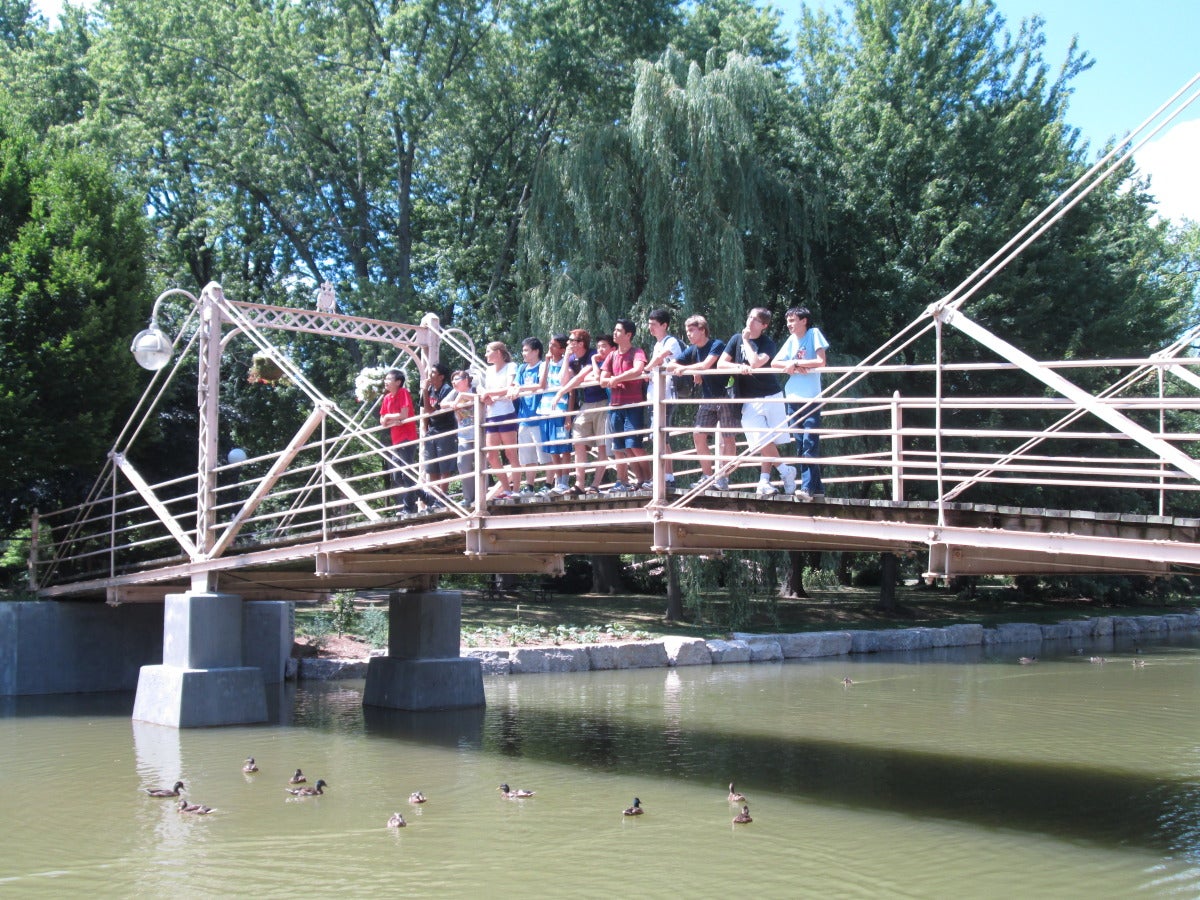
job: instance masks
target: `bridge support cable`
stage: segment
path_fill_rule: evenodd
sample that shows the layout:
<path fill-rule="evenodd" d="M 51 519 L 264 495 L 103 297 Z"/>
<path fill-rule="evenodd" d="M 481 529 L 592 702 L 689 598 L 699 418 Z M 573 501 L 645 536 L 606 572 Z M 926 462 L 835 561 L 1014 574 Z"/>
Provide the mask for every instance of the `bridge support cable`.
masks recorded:
<path fill-rule="evenodd" d="M 1195 460 L 1133 421 L 1112 406 L 1079 387 L 1003 339 L 995 335 L 958 311 L 946 308 L 938 312 L 938 319 L 947 323 L 1017 365 L 1027 373 L 1110 425 L 1154 454 L 1200 482 L 1200 461 Z"/>
<path fill-rule="evenodd" d="M 1191 365 L 1180 362 L 1169 363 L 1192 344 L 1200 334 L 1200 326 L 1196 326 L 1158 352 L 1152 355 L 1149 362 L 1137 366 L 1114 383 L 1095 395 L 1100 400 L 1115 398 L 1142 381 L 1152 372 L 1157 372 L 1160 380 L 1160 432 L 1165 433 L 1165 424 L 1161 421 L 1164 412 L 1161 378 L 1164 371 L 1168 371 L 1190 386 L 1200 390 L 1200 378 L 1191 370 Z M 1032 437 L 1000 458 L 993 464 L 959 483 L 945 494 L 946 501 L 954 500 L 966 490 L 999 471 L 1003 470 L 1046 441 L 1051 435 L 1060 433 L 1088 414 L 1086 410 L 1077 408 L 1043 430 L 1042 434 Z M 1163 514 L 1162 496 L 1160 491 L 1160 514 Z"/>

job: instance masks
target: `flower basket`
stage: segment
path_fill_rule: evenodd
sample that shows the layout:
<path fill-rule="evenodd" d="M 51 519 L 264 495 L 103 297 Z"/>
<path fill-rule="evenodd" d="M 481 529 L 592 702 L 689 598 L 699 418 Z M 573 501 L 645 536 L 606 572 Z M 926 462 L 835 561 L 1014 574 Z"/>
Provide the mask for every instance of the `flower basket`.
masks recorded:
<path fill-rule="evenodd" d="M 276 384 L 284 378 L 283 370 L 267 353 L 255 353 L 252 359 L 252 364 L 248 374 L 248 381 L 253 384 Z"/>
<path fill-rule="evenodd" d="M 384 377 L 391 368 L 384 366 L 364 367 L 355 378 L 354 387 L 354 393 L 356 400 L 360 403 L 373 403 L 384 395 Z"/>

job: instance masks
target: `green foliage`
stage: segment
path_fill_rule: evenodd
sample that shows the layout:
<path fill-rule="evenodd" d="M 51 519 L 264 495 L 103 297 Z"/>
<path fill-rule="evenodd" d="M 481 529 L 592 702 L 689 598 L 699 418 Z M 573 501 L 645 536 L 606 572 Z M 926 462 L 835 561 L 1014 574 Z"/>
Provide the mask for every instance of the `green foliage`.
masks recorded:
<path fill-rule="evenodd" d="M 387 607 L 377 606 L 370 606 L 362 612 L 359 618 L 359 628 L 364 638 L 376 649 L 387 647 L 389 638 L 389 616 Z"/>
<path fill-rule="evenodd" d="M 319 650 L 323 648 L 335 631 L 332 619 L 326 612 L 319 612 L 304 621 L 298 621 L 296 629 L 297 633 L 308 638 L 311 644 Z"/>
<path fill-rule="evenodd" d="M 70 502 L 90 483 L 138 391 L 137 369 L 127 349 L 132 335 L 143 326 L 148 303 L 143 266 L 145 235 L 139 206 L 124 195 L 107 170 L 104 159 L 94 154 L 58 149 L 53 142 L 41 142 L 27 125 L 0 105 L 0 498 L 0 530 L 26 519 L 34 506 Z"/>
<path fill-rule="evenodd" d="M 555 328 L 580 321 L 592 329 L 609 328 L 616 317 L 629 315 L 637 322 L 653 307 L 672 306 L 683 316 L 699 311 L 707 315 L 715 333 L 733 332 L 749 305 L 770 304 L 769 292 L 778 284 L 794 285 L 800 277 L 814 217 L 801 179 L 786 171 L 781 121 L 785 108 L 784 84 L 759 60 L 730 52 L 719 66 L 717 53 L 709 54 L 703 68 L 670 48 L 654 63 L 639 63 L 631 109 L 621 121 L 601 125 L 549 151 L 534 186 L 533 202 L 523 228 L 523 278 L 530 287 L 524 316 Z"/>
<path fill-rule="evenodd" d="M 330 602 L 330 623 L 332 628 L 339 636 L 355 630 L 359 616 L 354 606 L 355 596 L 355 591 L 337 591 L 332 596 Z"/>
<path fill-rule="evenodd" d="M 804 567 L 802 578 L 802 582 L 806 590 L 835 590 L 840 587 L 836 573 L 831 569 Z M 878 572 L 876 572 L 876 585 L 878 582 Z"/>

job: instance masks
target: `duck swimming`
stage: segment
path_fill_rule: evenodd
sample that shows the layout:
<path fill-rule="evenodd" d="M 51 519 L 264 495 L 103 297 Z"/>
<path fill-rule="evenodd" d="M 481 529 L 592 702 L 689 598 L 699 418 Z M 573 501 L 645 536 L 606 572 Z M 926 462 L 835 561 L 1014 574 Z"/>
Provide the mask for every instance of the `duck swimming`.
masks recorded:
<path fill-rule="evenodd" d="M 399 828 L 406 827 L 407 824 L 403 817 L 399 812 L 394 812 L 387 822 L 387 827 L 392 828 Z"/>
<path fill-rule="evenodd" d="M 296 769 L 294 775 L 289 780 L 289 784 L 293 785 L 306 783 L 307 780 L 300 768 Z"/>
<path fill-rule="evenodd" d="M 633 805 L 623 810 L 623 816 L 635 816 L 644 814 L 644 810 L 641 806 L 641 800 L 636 796 L 633 800 Z"/>
<path fill-rule="evenodd" d="M 172 788 L 152 789 L 144 789 L 146 794 L 152 797 L 157 797 L 162 798 L 179 796 L 181 791 L 185 788 L 183 781 L 177 781 Z"/>
<path fill-rule="evenodd" d="M 215 809 L 201 804 L 189 804 L 185 799 L 181 799 L 177 807 L 178 811 L 182 813 L 201 815 L 206 815 L 215 811 Z"/>
<path fill-rule="evenodd" d="M 741 812 L 732 819 L 733 824 L 746 824 L 753 821 L 749 813 L 748 805 L 743 805 Z"/>
<path fill-rule="evenodd" d="M 742 803 L 746 801 L 746 797 L 741 793 L 736 791 L 732 781 L 729 785 L 728 801 L 732 804 L 737 803 Z"/>
<path fill-rule="evenodd" d="M 535 791 L 520 789 L 511 790 L 507 783 L 502 783 L 498 788 L 504 798 L 509 799 L 523 799 L 534 796 Z"/>
<path fill-rule="evenodd" d="M 242 768 L 242 771 L 247 774 L 257 773 L 259 770 L 253 757 L 251 757 L 246 759 L 245 763 Z"/>
<path fill-rule="evenodd" d="M 420 790 L 410 794 L 408 802 L 412 804 L 421 804 L 426 803 L 427 799 Z"/>
<path fill-rule="evenodd" d="M 329 785 L 323 780 L 319 778 L 314 786 L 304 786 L 296 788 L 284 788 L 287 792 L 295 796 L 314 796 L 323 794 L 323 788 Z"/>

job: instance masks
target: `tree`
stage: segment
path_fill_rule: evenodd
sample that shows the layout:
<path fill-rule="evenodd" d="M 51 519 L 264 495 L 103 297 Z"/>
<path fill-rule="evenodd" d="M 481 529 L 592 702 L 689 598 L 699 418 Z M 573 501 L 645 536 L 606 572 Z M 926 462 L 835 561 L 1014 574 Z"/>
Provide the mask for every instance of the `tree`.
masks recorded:
<path fill-rule="evenodd" d="M 73 502 L 90 484 L 138 392 L 137 370 L 128 350 L 130 339 L 144 325 L 149 303 L 144 269 L 145 233 L 139 204 L 119 189 L 102 158 L 88 153 L 57 148 L 0 104 L 0 449 L 0 497 L 0 528 L 9 529 L 26 520 L 33 506 Z"/>
<path fill-rule="evenodd" d="M 816 260 L 819 316 L 838 349 L 862 359 L 965 278 L 1083 172 L 1087 163 L 1065 118 L 1070 80 L 1090 64 L 1073 46 L 1055 78 L 1040 55 L 1044 41 L 1036 18 L 1010 35 L 990 0 L 851 0 L 847 19 L 806 11 L 800 36 L 795 127 L 817 147 L 822 181 L 829 185 L 828 240 Z M 1141 355 L 1162 346 L 1179 325 L 1179 303 L 1148 272 L 1160 271 L 1165 260 L 1162 230 L 1152 223 L 1148 198 L 1134 181 L 1128 191 L 1119 177 L 1101 187 L 1045 234 L 965 306 L 966 313 L 1040 360 L 1086 355 Z M 945 389 L 959 393 L 1022 394 L 1031 386 L 1020 373 L 988 376 L 986 386 L 970 374 L 955 377 Z M 931 383 L 924 375 L 891 380 L 873 376 L 871 393 L 930 393 Z M 947 330 L 947 353 L 961 360 L 991 358 L 988 352 Z M 986 410 L 956 419 L 956 427 L 968 429 L 1000 425 L 1010 413 Z M 905 362 L 929 359 L 927 344 L 905 349 Z"/>
<path fill-rule="evenodd" d="M 596 128 L 571 142 L 551 148 L 539 174 L 523 232 L 524 280 L 529 287 L 525 317 L 557 327 L 572 321 L 608 328 L 617 316 L 639 318 L 658 305 L 707 314 L 716 332 L 736 327 L 750 305 L 769 305 L 772 285 L 793 284 L 801 277 L 813 220 L 811 205 L 795 176 L 786 173 L 777 129 L 784 101 L 784 84 L 760 61 L 731 52 L 719 67 L 712 52 L 706 69 L 670 49 L 655 63 L 640 63 L 632 105 L 626 120 Z"/>

